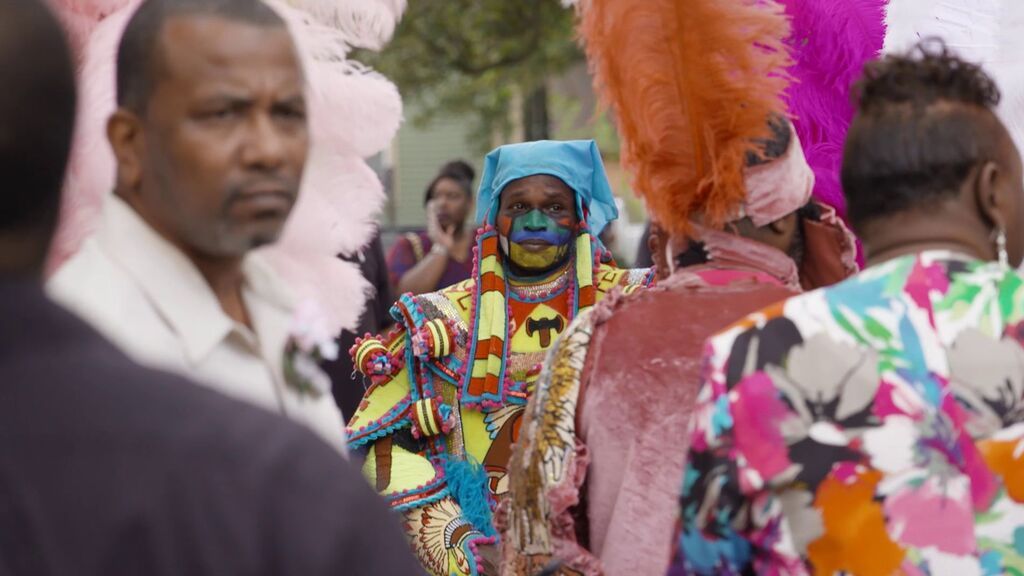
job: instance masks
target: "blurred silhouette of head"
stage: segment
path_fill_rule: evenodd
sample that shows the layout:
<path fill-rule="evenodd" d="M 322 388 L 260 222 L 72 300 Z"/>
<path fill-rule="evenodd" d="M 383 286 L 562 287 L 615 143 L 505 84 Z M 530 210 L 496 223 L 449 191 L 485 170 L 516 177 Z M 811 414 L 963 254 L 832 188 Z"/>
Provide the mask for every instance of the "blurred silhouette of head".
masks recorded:
<path fill-rule="evenodd" d="M 8 0 L 0 3 L 0 94 L 0 172 L 4 179 L 4 205 L 0 213 L 0 272 L 4 277 L 21 276 L 40 276 L 59 213 L 61 188 L 70 150 L 75 115 L 76 93 L 69 46 L 57 21 L 40 0 Z"/>

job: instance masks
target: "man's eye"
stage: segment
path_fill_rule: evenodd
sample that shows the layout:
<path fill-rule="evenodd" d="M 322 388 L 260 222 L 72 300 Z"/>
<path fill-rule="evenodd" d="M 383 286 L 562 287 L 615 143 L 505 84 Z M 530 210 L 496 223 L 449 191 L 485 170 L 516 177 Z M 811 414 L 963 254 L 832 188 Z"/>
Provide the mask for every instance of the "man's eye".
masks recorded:
<path fill-rule="evenodd" d="M 512 210 L 521 210 L 525 209 L 525 205 L 520 202 L 516 202 L 518 203 L 513 203 L 511 207 Z"/>
<path fill-rule="evenodd" d="M 204 111 L 199 114 L 199 118 L 203 120 L 214 121 L 223 121 L 234 117 L 237 113 L 237 109 L 230 107 L 226 107 L 222 108 L 217 108 Z"/>
<path fill-rule="evenodd" d="M 306 120 L 306 114 L 305 110 L 298 108 L 281 108 L 275 111 L 277 116 L 290 120 Z"/>
<path fill-rule="evenodd" d="M 564 207 L 560 204 L 553 204 L 548 208 L 552 211 L 561 211 Z"/>

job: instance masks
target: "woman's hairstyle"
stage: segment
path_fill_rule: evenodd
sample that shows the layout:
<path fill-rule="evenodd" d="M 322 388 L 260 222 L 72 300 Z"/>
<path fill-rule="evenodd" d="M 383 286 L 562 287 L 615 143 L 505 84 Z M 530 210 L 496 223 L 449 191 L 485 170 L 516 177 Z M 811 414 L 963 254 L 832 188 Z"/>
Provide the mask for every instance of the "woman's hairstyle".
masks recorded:
<path fill-rule="evenodd" d="M 854 88 L 859 107 L 846 142 L 842 170 L 842 182 L 852 224 L 857 228 L 875 218 L 919 207 L 957 194 L 972 168 L 984 161 L 995 160 L 1002 139 L 998 137 L 999 124 L 993 113 L 1001 98 L 994 80 L 977 65 L 964 61 L 949 51 L 941 40 L 930 39 L 921 42 L 905 54 L 886 56 L 866 66 L 862 80 Z"/>
<path fill-rule="evenodd" d="M 472 166 L 462 160 L 455 160 L 449 162 L 442 166 L 435 178 L 430 182 L 425 191 L 424 205 L 432 199 L 434 189 L 438 182 L 443 179 L 450 179 L 456 182 L 463 190 L 468 197 L 472 198 L 473 192 L 473 181 L 475 177 L 475 171 Z"/>

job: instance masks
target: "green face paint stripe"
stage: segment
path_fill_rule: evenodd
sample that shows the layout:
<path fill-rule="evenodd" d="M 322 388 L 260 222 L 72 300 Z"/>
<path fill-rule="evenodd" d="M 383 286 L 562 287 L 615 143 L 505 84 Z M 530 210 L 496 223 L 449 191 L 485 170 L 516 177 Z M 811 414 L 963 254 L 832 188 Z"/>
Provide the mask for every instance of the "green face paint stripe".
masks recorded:
<path fill-rule="evenodd" d="M 572 227 L 563 226 L 546 214 L 539 210 L 532 210 L 529 212 L 515 218 L 509 236 L 512 242 L 518 242 L 530 237 L 542 239 L 552 244 L 559 245 L 569 242 L 573 234 Z"/>
<path fill-rule="evenodd" d="M 539 210 L 534 209 L 524 215 L 516 217 L 513 221 L 512 231 L 524 231 L 528 225 L 532 229 L 540 228 L 549 231 L 556 231 L 560 226 L 549 217 Z"/>

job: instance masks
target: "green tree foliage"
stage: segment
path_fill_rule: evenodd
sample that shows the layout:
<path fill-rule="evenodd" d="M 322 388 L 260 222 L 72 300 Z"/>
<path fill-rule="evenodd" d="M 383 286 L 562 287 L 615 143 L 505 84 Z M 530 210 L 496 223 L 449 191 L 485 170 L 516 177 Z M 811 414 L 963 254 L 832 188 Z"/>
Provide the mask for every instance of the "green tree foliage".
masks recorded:
<path fill-rule="evenodd" d="M 473 141 L 483 150 L 488 148 L 495 137 L 510 138 L 514 117 L 522 123 L 527 140 L 547 137 L 550 124 L 546 80 L 582 60 L 583 56 L 575 41 L 573 10 L 562 7 L 558 0 L 410 0 L 405 14 L 390 45 L 381 54 L 362 54 L 357 58 L 369 63 L 398 84 L 404 99 L 417 102 L 420 111 L 413 121 L 423 124 L 438 114 L 474 115 Z"/>

